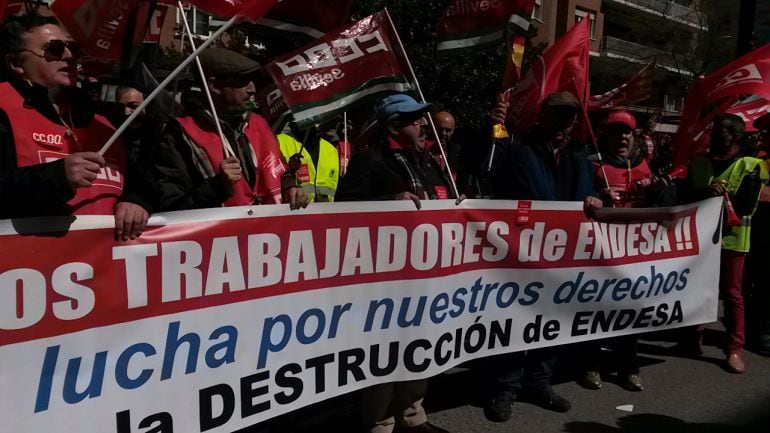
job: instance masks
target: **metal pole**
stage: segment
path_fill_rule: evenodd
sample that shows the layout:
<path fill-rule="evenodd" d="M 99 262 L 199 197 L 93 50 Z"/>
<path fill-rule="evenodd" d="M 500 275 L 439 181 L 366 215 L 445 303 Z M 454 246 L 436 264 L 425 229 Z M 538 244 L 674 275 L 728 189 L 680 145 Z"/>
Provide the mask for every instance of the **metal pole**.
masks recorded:
<path fill-rule="evenodd" d="M 176 102 L 178 91 L 179 80 L 178 77 L 174 81 L 174 85 L 172 95 L 172 99 L 173 101 L 171 109 L 171 117 L 175 117 Z M 182 27 L 180 38 L 179 51 L 181 53 L 185 52 L 184 51 L 184 41 L 186 34 L 187 25 Z M 180 10 L 184 10 L 181 7 Z"/>
<path fill-rule="evenodd" d="M 99 151 L 99 155 L 103 156 L 125 131 L 128 127 L 142 112 L 171 82 L 205 49 L 209 46 L 238 20 L 241 16 L 234 16 L 229 20 L 208 39 L 202 44 L 187 58 L 162 81 L 158 86 L 145 100 L 123 123 L 113 134 L 112 136 Z"/>
<path fill-rule="evenodd" d="M 426 103 L 426 100 L 420 86 L 416 75 L 397 30 L 387 8 L 384 9 L 384 10 L 389 22 L 396 37 L 397 42 L 406 62 L 418 93 L 422 103 Z M 434 136 L 438 142 L 438 144 L 441 156 L 445 164 L 445 168 L 456 199 L 460 197 L 446 154 L 440 141 L 439 135 L 432 115 L 428 115 L 428 119 L 432 129 Z"/>
<path fill-rule="evenodd" d="M 202 87 L 209 103 L 216 127 L 219 136 L 227 157 L 235 156 L 233 149 L 224 136 L 217 111 L 208 85 L 208 81 L 201 64 L 200 60 L 196 55 L 195 60 L 197 68 L 202 80 Z M 187 32 L 189 42 L 193 50 L 195 50 L 196 46 L 194 38 L 190 29 L 186 14 L 181 0 L 178 0 L 177 3 L 183 18 L 185 28 Z"/>

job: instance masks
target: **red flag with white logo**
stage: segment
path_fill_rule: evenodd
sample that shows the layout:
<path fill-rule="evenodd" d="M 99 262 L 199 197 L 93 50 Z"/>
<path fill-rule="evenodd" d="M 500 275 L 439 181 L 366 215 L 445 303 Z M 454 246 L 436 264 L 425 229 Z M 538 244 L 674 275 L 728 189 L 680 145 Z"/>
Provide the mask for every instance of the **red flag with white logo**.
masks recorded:
<path fill-rule="evenodd" d="M 324 37 L 301 49 L 283 56 L 266 67 L 291 110 L 296 121 L 302 126 L 323 121 L 351 107 L 386 94 L 411 90 L 410 84 L 401 61 L 405 56 L 394 42 L 393 29 L 385 13 L 380 12 L 341 29 L 329 33 Z"/>
<path fill-rule="evenodd" d="M 583 19 L 545 51 L 543 55 L 536 61 L 518 84 L 510 99 L 511 104 L 508 115 L 515 131 L 520 132 L 526 131 L 534 125 L 544 99 L 551 93 L 558 91 L 567 91 L 574 94 L 581 102 L 585 103 L 588 84 L 589 54 L 589 20 Z"/>
<path fill-rule="evenodd" d="M 239 16 L 245 19 L 253 22 L 259 19 L 276 4 L 277 0 L 188 0 L 192 5 L 210 14 L 223 18 L 231 18 L 235 16 Z"/>
<path fill-rule="evenodd" d="M 728 109 L 727 113 L 733 114 L 739 116 L 744 120 L 747 132 L 755 132 L 759 131 L 752 124 L 760 117 L 770 112 L 770 103 L 767 99 L 752 97 L 752 98 L 738 102 Z"/>
<path fill-rule="evenodd" d="M 137 31 L 143 38 L 149 10 L 149 0 L 125 0 L 117 2 L 109 2 L 98 0 L 55 0 L 50 7 L 56 17 L 89 56 L 100 59 L 107 59 L 117 61 L 121 60 L 125 45 L 133 40 Z"/>
<path fill-rule="evenodd" d="M 675 164 L 682 164 L 703 151 L 708 145 L 708 140 L 703 140 L 706 131 L 717 115 L 724 113 L 744 95 L 754 95 L 770 100 L 770 44 L 761 47 L 739 58 L 696 82 L 687 96 L 681 120 L 681 126 L 673 143 L 672 152 Z"/>
<path fill-rule="evenodd" d="M 277 31 L 305 35 L 313 39 L 318 39 L 326 33 L 335 29 L 347 23 L 350 16 L 350 12 L 355 0 L 326 0 L 322 2 L 318 1 L 296 0 L 281 0 L 261 19 L 255 24 Z"/>
<path fill-rule="evenodd" d="M 654 63 L 650 63 L 636 74 L 624 84 L 603 94 L 599 95 L 590 96 L 588 102 L 587 107 L 588 111 L 595 111 L 620 107 L 626 107 L 639 102 L 649 99 L 651 93 L 654 76 Z"/>
<path fill-rule="evenodd" d="M 439 21 L 438 29 L 439 43 L 437 49 L 441 51 L 472 48 L 495 43 L 503 41 L 507 30 L 512 34 L 523 34 L 529 29 L 530 19 L 536 0 L 504 0 L 482 1 L 451 0 Z"/>

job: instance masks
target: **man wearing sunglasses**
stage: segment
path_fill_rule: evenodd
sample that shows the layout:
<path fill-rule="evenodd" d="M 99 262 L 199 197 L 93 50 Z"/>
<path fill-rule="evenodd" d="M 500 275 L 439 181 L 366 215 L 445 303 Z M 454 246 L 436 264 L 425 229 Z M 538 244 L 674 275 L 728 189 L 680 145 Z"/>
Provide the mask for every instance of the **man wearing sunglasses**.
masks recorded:
<path fill-rule="evenodd" d="M 11 218 L 69 214 L 115 215 L 117 236 L 124 239 L 139 237 L 148 219 L 147 204 L 136 194 L 128 194 L 124 176 L 127 164 L 125 150 L 119 142 L 103 157 L 96 153 L 112 134 L 113 129 L 105 119 L 94 115 L 93 107 L 87 96 L 76 88 L 78 60 L 82 55 L 80 48 L 58 24 L 55 18 L 29 14 L 8 17 L 0 29 L 0 52 L 2 70 L 7 82 L 0 83 L 0 218 Z"/>
<path fill-rule="evenodd" d="M 208 86 L 212 96 L 226 143 L 222 143 L 210 106 L 201 92 L 194 92 L 183 95 L 185 115 L 171 120 L 166 127 L 157 146 L 153 146 L 151 170 L 160 209 L 169 211 L 229 206 L 288 203 L 294 210 L 308 205 L 308 195 L 298 187 L 291 172 L 287 171 L 276 139 L 265 120 L 250 111 L 251 101 L 256 91 L 252 78 L 260 68 L 258 63 L 234 51 L 222 48 L 210 48 L 203 51 L 199 57 L 208 81 L 199 80 L 201 86 Z M 234 152 L 230 155 L 226 145 Z"/>

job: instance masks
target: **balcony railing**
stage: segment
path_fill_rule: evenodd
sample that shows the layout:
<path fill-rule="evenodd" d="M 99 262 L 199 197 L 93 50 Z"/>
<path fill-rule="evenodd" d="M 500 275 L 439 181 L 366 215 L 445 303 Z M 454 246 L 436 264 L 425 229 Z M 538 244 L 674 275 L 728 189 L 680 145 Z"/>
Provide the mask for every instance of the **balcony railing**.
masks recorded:
<path fill-rule="evenodd" d="M 662 17 L 669 19 L 675 20 L 694 27 L 705 27 L 706 24 L 701 13 L 692 8 L 675 2 L 670 0 L 610 0 L 616 3 L 621 3 L 630 4 L 642 8 Z"/>
<path fill-rule="evenodd" d="M 678 72 L 686 74 L 690 72 L 685 70 L 679 70 L 684 66 L 677 63 L 673 55 L 669 52 L 610 36 L 605 36 L 602 41 L 602 55 L 626 59 L 630 61 L 635 61 L 641 64 L 651 62 L 654 58 L 657 64 L 673 72 Z"/>

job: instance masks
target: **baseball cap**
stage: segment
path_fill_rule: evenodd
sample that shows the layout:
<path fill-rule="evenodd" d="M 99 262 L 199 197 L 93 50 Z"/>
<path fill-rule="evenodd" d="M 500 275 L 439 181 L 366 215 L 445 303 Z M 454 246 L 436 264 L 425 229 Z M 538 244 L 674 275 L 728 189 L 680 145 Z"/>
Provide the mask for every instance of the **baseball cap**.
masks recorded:
<path fill-rule="evenodd" d="M 254 73 L 260 69 L 259 63 L 235 51 L 223 48 L 213 47 L 204 50 L 199 56 L 201 64 L 206 75 L 213 78 L 226 78 L 230 76 L 246 75 Z"/>
<path fill-rule="evenodd" d="M 631 130 L 636 129 L 636 125 L 637 126 L 635 117 L 628 111 L 615 111 L 610 113 L 607 119 L 606 125 L 615 124 L 622 124 L 628 126 Z"/>
<path fill-rule="evenodd" d="M 377 113 L 377 117 L 379 121 L 384 122 L 389 120 L 394 116 L 400 114 L 412 114 L 424 112 L 432 109 L 434 104 L 424 103 L 419 103 L 411 97 L 405 94 L 395 94 L 385 98 L 378 104 Z"/>
<path fill-rule="evenodd" d="M 562 92 L 555 92 L 548 95 L 543 102 L 542 108 L 557 107 L 570 107 L 576 109 L 580 107 L 580 103 L 576 97 L 569 92 L 564 91 Z"/>

